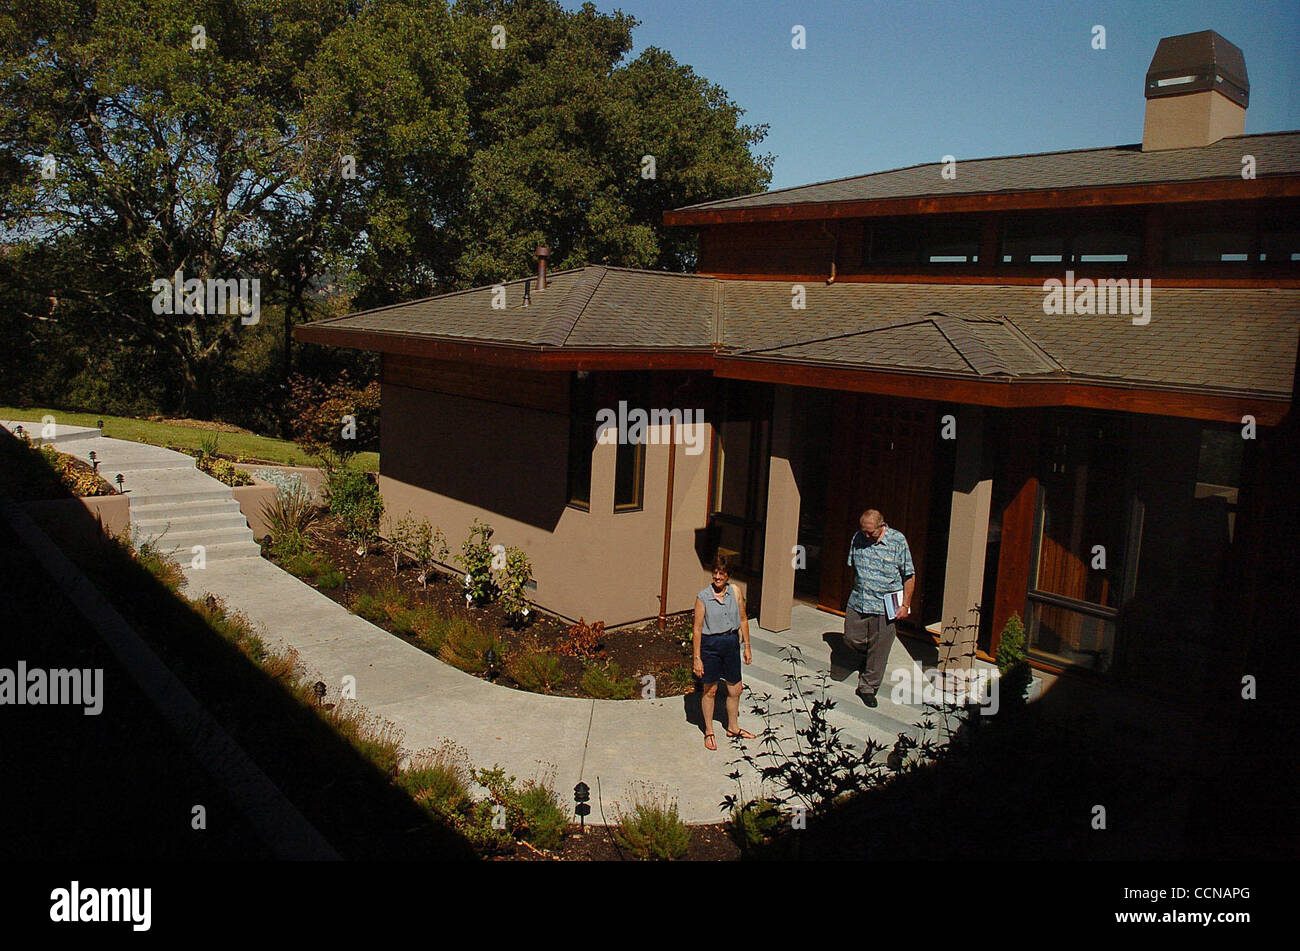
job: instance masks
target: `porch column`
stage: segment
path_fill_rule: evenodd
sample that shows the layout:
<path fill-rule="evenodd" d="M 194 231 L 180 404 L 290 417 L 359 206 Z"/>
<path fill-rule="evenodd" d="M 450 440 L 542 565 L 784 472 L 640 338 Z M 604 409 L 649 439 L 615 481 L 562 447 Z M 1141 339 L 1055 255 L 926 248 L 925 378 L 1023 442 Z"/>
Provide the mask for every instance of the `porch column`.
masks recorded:
<path fill-rule="evenodd" d="M 792 388 L 788 386 L 777 386 L 774 393 L 763 557 L 760 614 L 759 623 L 766 631 L 779 632 L 789 629 L 793 602 L 795 570 L 793 549 L 798 540 L 800 497 L 790 457 L 791 440 Z"/>
<path fill-rule="evenodd" d="M 961 406 L 957 421 L 957 441 L 941 622 L 939 666 L 944 670 L 951 666 L 964 668 L 970 665 L 978 638 L 979 612 L 975 609 L 982 597 L 993 480 L 982 475 L 984 407 Z M 986 612 L 992 605 L 984 605 Z"/>

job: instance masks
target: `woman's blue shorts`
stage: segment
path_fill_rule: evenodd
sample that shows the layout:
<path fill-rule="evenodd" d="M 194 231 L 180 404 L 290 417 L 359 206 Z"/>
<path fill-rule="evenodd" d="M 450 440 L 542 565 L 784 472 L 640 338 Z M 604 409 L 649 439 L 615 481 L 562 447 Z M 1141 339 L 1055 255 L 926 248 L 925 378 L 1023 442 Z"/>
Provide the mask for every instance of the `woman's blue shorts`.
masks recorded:
<path fill-rule="evenodd" d="M 702 681 L 705 685 L 715 683 L 719 680 L 724 680 L 731 684 L 740 683 L 742 678 L 741 667 L 740 639 L 738 630 L 725 633 L 701 635 L 701 658 L 704 670 Z"/>

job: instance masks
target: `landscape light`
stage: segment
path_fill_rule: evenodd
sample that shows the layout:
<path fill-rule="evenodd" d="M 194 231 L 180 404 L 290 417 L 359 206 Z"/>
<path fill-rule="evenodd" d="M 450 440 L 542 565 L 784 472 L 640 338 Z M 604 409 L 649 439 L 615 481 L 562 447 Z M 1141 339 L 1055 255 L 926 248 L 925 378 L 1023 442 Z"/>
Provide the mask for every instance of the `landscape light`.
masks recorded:
<path fill-rule="evenodd" d="M 590 814 L 589 797 L 589 788 L 585 782 L 579 781 L 574 788 L 575 813 L 580 819 L 581 828 L 585 831 L 585 817 Z"/>

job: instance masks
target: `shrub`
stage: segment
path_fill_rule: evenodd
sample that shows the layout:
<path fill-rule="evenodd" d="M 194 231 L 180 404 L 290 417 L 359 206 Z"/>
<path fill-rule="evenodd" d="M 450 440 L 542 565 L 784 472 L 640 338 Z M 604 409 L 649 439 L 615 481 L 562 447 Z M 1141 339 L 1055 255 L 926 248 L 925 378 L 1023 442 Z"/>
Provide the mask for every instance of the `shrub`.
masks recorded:
<path fill-rule="evenodd" d="M 619 700 L 632 698 L 636 690 L 636 681 L 633 677 L 622 678 L 617 664 L 612 662 L 607 665 L 595 663 L 588 664 L 584 669 L 580 682 L 581 687 L 588 696 L 598 699 L 614 699 Z"/>
<path fill-rule="evenodd" d="M 644 784 L 633 788 L 631 811 L 621 810 L 613 833 L 617 842 L 642 860 L 671 860 L 685 857 L 691 841 L 690 829 L 680 819 L 676 802 L 669 799 L 665 793 L 652 793 Z"/>
<path fill-rule="evenodd" d="M 372 542 L 378 537 L 379 525 L 384 507 L 377 485 L 366 473 L 344 466 L 328 476 L 326 492 L 330 511 L 341 520 L 346 536 L 358 545 L 358 554 L 364 554 Z"/>
<path fill-rule="evenodd" d="M 412 755 L 406 767 L 399 773 L 398 783 L 419 805 L 440 818 L 453 820 L 467 812 L 471 804 L 469 783 L 471 776 L 466 750 L 449 740 L 445 740 L 437 747 L 420 751 Z"/>
<path fill-rule="evenodd" d="M 506 550 L 505 565 L 498 577 L 499 600 L 509 622 L 515 625 L 521 625 L 527 621 L 531 610 L 526 594 L 527 586 L 532 579 L 530 562 L 525 553 L 517 548 L 511 547 Z"/>
<path fill-rule="evenodd" d="M 508 648 L 491 632 L 474 624 L 468 618 L 456 616 L 447 627 L 442 646 L 438 653 L 439 658 L 468 673 L 481 674 L 488 670 L 485 655 L 490 647 L 503 662 L 508 659 Z"/>
<path fill-rule="evenodd" d="M 732 807 L 728 828 L 729 833 L 738 846 L 743 850 L 750 849 L 769 844 L 783 821 L 779 804 L 769 799 L 753 799 Z"/>
<path fill-rule="evenodd" d="M 565 640 L 556 647 L 557 652 L 570 656 L 588 658 L 602 654 L 605 625 L 602 620 L 589 625 L 585 622 L 585 618 L 580 618 L 579 622 L 568 627 Z"/>
<path fill-rule="evenodd" d="M 568 823 L 568 814 L 554 789 L 539 782 L 530 782 L 518 793 L 518 803 L 524 819 L 523 838 L 542 849 L 554 849 L 560 844 Z"/>
<path fill-rule="evenodd" d="M 492 576 L 493 551 L 490 541 L 494 533 L 493 528 L 475 518 L 472 524 L 469 535 L 461 547 L 461 552 L 454 560 L 466 573 L 464 584 L 467 600 L 481 605 L 493 601 L 497 592 Z"/>
<path fill-rule="evenodd" d="M 391 623 L 403 612 L 408 610 L 409 606 L 406 594 L 393 584 L 388 584 L 374 593 L 362 592 L 355 597 L 352 607 L 353 612 L 366 619 L 376 623 Z"/>
<path fill-rule="evenodd" d="M 200 455 L 196 460 L 197 468 L 226 485 L 233 486 L 243 486 L 253 484 L 253 478 L 246 472 L 236 467 L 228 460 Z"/>
<path fill-rule="evenodd" d="M 338 730 L 353 746 L 356 750 L 368 759 L 385 774 L 396 777 L 403 757 L 401 745 L 404 736 L 403 731 L 390 721 L 376 714 L 372 714 L 364 707 L 352 700 L 340 700 L 331 708 L 318 707 L 318 712 Z"/>
<path fill-rule="evenodd" d="M 158 580 L 171 591 L 176 592 L 185 580 L 184 573 L 178 561 L 170 555 L 163 554 L 158 547 L 156 538 L 150 538 L 136 544 L 133 550 L 135 559 Z M 123 536 L 126 544 L 132 544 L 129 532 Z"/>
<path fill-rule="evenodd" d="M 449 552 L 445 535 L 440 528 L 434 529 L 427 519 L 422 519 L 416 526 L 413 542 L 409 554 L 415 562 L 418 570 L 417 580 L 425 587 L 433 574 L 437 564 L 446 562 Z"/>
<path fill-rule="evenodd" d="M 1013 613 L 1007 621 L 1001 633 L 996 656 L 996 660 L 1000 675 L 1000 703 L 1012 706 L 1022 703 L 1032 679 L 1032 672 L 1028 663 L 1027 635 L 1018 613 Z"/>
<path fill-rule="evenodd" d="M 481 828 L 485 823 L 492 827 L 492 833 L 485 837 L 491 840 L 508 842 L 511 838 L 525 839 L 540 848 L 554 848 L 559 844 L 567 823 L 567 816 L 552 786 L 551 777 L 528 781 L 522 788 L 515 786 L 515 776 L 508 776 L 498 765 L 492 768 L 471 771 L 473 778 L 488 791 L 488 799 L 476 805 L 475 825 Z"/>
<path fill-rule="evenodd" d="M 327 384 L 298 374 L 290 380 L 291 395 L 287 405 L 294 440 L 310 454 L 317 455 L 330 451 L 345 457 L 361 450 L 378 448 L 380 400 L 381 392 L 378 380 L 362 385 L 353 384 L 344 370 L 335 381 Z M 347 415 L 354 416 L 356 422 L 354 438 L 346 438 L 343 417 Z"/>
<path fill-rule="evenodd" d="M 506 667 L 506 671 L 522 688 L 531 692 L 549 694 L 563 681 L 564 671 L 559 659 L 550 653 L 530 646 L 515 649 L 510 653 Z"/>
<path fill-rule="evenodd" d="M 289 546 L 281 550 L 291 554 L 295 546 L 300 552 L 315 535 L 320 513 L 309 491 L 301 479 L 281 485 L 277 484 L 274 496 L 262 505 L 260 514 L 272 537 L 273 542 Z"/>
<path fill-rule="evenodd" d="M 346 578 L 342 571 L 330 565 L 316 575 L 314 582 L 315 586 L 322 590 L 333 590 L 338 588 L 345 582 Z"/>
<path fill-rule="evenodd" d="M 389 555 L 393 563 L 394 577 L 398 574 L 403 557 L 410 557 L 409 552 L 414 547 L 417 528 L 417 522 L 412 516 L 408 515 L 398 520 L 388 519 L 388 547 Z"/>

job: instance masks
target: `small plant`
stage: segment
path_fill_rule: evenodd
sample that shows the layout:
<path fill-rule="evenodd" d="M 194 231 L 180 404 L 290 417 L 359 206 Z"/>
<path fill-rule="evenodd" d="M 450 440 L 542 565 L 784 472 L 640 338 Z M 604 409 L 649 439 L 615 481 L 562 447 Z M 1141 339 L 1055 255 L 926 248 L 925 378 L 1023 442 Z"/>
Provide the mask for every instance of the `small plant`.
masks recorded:
<path fill-rule="evenodd" d="M 618 844 L 643 860 L 671 860 L 684 858 L 689 850 L 692 832 L 681 820 L 675 800 L 670 800 L 666 793 L 652 791 L 645 784 L 637 784 L 631 794 L 632 804 L 629 810 L 620 810 L 613 832 Z"/>
<path fill-rule="evenodd" d="M 828 695 L 829 672 L 822 670 L 817 673 L 812 691 L 804 685 L 811 675 L 802 672 L 802 651 L 790 645 L 781 650 L 782 658 L 792 670 L 784 675 L 786 689 L 777 711 L 772 711 L 770 694 L 758 697 L 751 709 L 765 724 L 757 739 L 762 751 L 751 754 L 745 740 L 735 741 L 742 755 L 730 765 L 747 764 L 758 773 L 765 788 L 776 790 L 767 797 L 778 806 L 794 805 L 816 815 L 828 811 L 839 797 L 883 783 L 886 766 L 874 761 L 885 748 L 876 740 L 868 740 L 860 754 L 841 738 L 842 728 L 830 726 L 826 715 L 837 705 Z M 724 812 L 739 808 L 741 797 L 730 794 L 721 801 Z M 794 739 L 783 737 L 779 726 L 787 720 Z M 739 786 L 741 773 L 738 768 L 730 774 Z"/>
<path fill-rule="evenodd" d="M 586 666 L 581 677 L 580 684 L 585 693 L 592 698 L 621 700 L 633 698 L 636 691 L 636 680 L 631 677 L 621 677 L 619 666 L 611 661 L 608 665 L 593 662 Z"/>
<path fill-rule="evenodd" d="M 469 535 L 461 547 L 461 553 L 455 557 L 456 563 L 466 572 L 464 584 L 467 601 L 477 604 L 485 604 L 493 601 L 498 591 L 492 577 L 493 552 L 491 542 L 494 531 L 489 525 L 482 523 L 476 518 L 472 523 Z"/>
<path fill-rule="evenodd" d="M 435 529 L 427 519 L 422 519 L 416 526 L 409 554 L 415 562 L 418 570 L 417 579 L 422 586 L 426 586 L 429 579 L 433 576 L 436 566 L 447 561 L 449 551 L 445 535 L 440 528 Z"/>
<path fill-rule="evenodd" d="M 1002 630 L 996 655 L 996 660 L 1000 675 L 999 689 L 1001 702 L 1009 707 L 1022 704 L 1033 676 L 1028 662 L 1027 635 L 1018 613 L 1012 613 Z"/>
<path fill-rule="evenodd" d="M 388 551 L 393 564 L 394 578 L 398 574 L 402 559 L 409 556 L 415 544 L 418 524 L 413 516 L 409 515 L 397 520 L 389 519 L 388 532 Z"/>
<path fill-rule="evenodd" d="M 692 668 L 685 665 L 677 665 L 668 672 L 668 683 L 672 689 L 682 692 L 690 692 L 694 687 L 694 674 Z"/>
<path fill-rule="evenodd" d="M 177 560 L 161 551 L 156 536 L 134 543 L 128 531 L 122 537 L 123 541 L 132 548 L 135 559 L 170 591 L 177 592 L 185 580 L 184 572 Z"/>
<path fill-rule="evenodd" d="M 506 668 L 507 674 L 524 689 L 531 692 L 549 694 L 563 681 L 564 671 L 559 659 L 551 653 L 539 649 L 531 645 L 519 647 L 512 651 L 507 661 Z"/>
<path fill-rule="evenodd" d="M 556 649 L 561 654 L 583 658 L 590 658 L 603 655 L 603 643 L 605 631 L 605 623 L 601 620 L 588 625 L 581 616 L 579 622 L 568 627 L 565 640 L 560 643 Z"/>
<path fill-rule="evenodd" d="M 328 721 L 351 743 L 353 747 L 387 775 L 397 778 L 403 755 L 401 744 L 404 737 L 403 731 L 390 721 L 376 714 L 372 714 L 364 707 L 352 700 L 341 699 L 331 707 L 322 707 L 317 710 Z"/>
<path fill-rule="evenodd" d="M 779 804 L 771 799 L 759 798 L 749 800 L 732 808 L 728 830 L 733 839 L 743 851 L 769 844 L 782 824 L 782 812 Z"/>
<path fill-rule="evenodd" d="M 417 752 L 411 756 L 406 767 L 398 775 L 398 783 L 421 806 L 439 818 L 453 820 L 467 812 L 471 804 L 470 788 L 471 772 L 466 751 L 450 740 L 444 740 L 439 746 Z"/>
<path fill-rule="evenodd" d="M 518 548 L 511 547 L 506 550 L 505 567 L 499 574 L 496 582 L 499 592 L 499 600 L 509 623 L 519 627 L 528 621 L 531 610 L 526 594 L 527 586 L 532 579 L 531 571 L 532 567 L 526 554 Z"/>
<path fill-rule="evenodd" d="M 273 550 L 285 556 L 304 551 L 316 534 L 320 513 L 304 483 L 299 480 L 276 486 L 274 497 L 263 504 L 260 514 L 268 528 L 273 540 Z"/>
<path fill-rule="evenodd" d="M 210 460 L 218 458 L 220 439 L 219 433 L 211 432 L 200 437 L 198 453 L 199 451 L 200 458 L 205 458 Z"/>
<path fill-rule="evenodd" d="M 455 617 L 447 628 L 442 646 L 438 653 L 439 658 L 466 672 L 478 675 L 487 672 L 486 652 L 491 649 L 500 661 L 508 662 L 509 649 L 493 633 L 476 625 L 466 617 Z"/>

